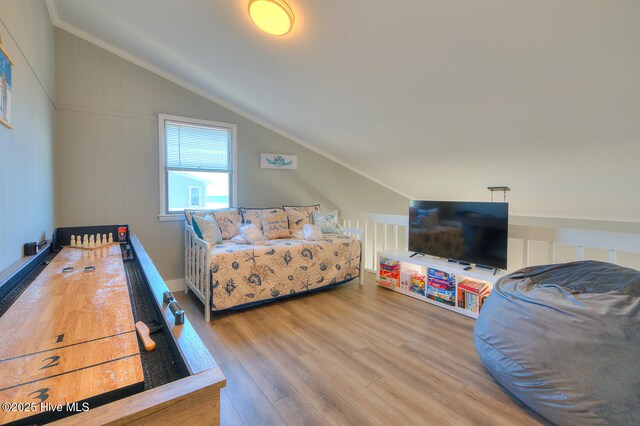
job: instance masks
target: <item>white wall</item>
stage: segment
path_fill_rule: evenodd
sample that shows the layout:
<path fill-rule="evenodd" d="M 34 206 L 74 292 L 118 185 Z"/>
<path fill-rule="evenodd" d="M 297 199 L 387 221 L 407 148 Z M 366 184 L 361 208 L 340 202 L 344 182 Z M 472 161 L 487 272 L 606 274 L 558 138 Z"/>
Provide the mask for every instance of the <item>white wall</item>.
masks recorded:
<path fill-rule="evenodd" d="M 54 62 L 53 29 L 45 3 L 38 0 L 24 0 L 18 1 L 0 0 L 0 36 L 4 47 L 15 63 L 12 73 L 13 109 L 12 130 L 0 125 L 0 271 L 23 256 L 23 243 L 51 237 L 54 224 L 54 186 L 53 155 L 55 110 L 52 100 L 54 96 Z"/>
<path fill-rule="evenodd" d="M 182 222 L 159 222 L 158 141 L 157 113 L 163 113 L 238 124 L 237 204 L 241 206 L 267 207 L 285 204 L 299 205 L 320 202 L 323 209 L 339 209 L 345 211 L 373 211 L 397 214 L 405 213 L 409 203 L 407 199 L 235 113 L 60 29 L 55 30 L 57 108 L 56 167 L 57 226 L 127 223 L 137 233 L 165 280 L 177 279 L 184 276 Z M 298 171 L 259 169 L 260 152 L 296 154 L 298 158 Z"/>
<path fill-rule="evenodd" d="M 150 20 L 146 2 L 60 0 L 60 17 L 101 39 L 179 77 L 340 158 L 401 193 L 417 199 L 489 200 L 488 185 L 510 185 L 511 213 L 518 215 L 640 220 L 640 197 L 635 196 L 640 176 L 640 0 L 538 0 L 534 1 L 336 0 L 293 2 L 298 23 L 286 38 L 265 37 L 251 23 L 241 1 L 219 1 L 163 2 Z"/>

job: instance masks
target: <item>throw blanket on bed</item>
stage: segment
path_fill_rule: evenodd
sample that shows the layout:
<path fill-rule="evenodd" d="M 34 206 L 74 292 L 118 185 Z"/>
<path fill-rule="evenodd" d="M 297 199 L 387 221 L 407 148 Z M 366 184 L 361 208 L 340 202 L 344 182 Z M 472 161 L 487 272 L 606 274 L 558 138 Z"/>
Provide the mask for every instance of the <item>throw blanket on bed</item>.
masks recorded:
<path fill-rule="evenodd" d="M 309 241 L 288 239 L 272 240 L 263 245 L 239 245 L 230 242 L 216 245 L 212 248 L 211 281 L 212 309 L 218 311 L 312 290 L 351 280 L 359 276 L 361 249 L 360 242 L 356 239 L 340 235 L 327 235 L 323 240 Z"/>

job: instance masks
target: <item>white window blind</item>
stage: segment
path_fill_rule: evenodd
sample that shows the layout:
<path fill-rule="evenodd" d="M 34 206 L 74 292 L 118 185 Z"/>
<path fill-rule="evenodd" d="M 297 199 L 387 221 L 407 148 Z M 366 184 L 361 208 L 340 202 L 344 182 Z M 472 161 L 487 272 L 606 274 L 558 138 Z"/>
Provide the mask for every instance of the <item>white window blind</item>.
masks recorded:
<path fill-rule="evenodd" d="M 196 125 L 166 120 L 165 125 L 166 153 L 166 170 L 201 171 L 207 171 L 230 172 L 232 168 L 230 155 L 232 139 L 232 129 Z"/>

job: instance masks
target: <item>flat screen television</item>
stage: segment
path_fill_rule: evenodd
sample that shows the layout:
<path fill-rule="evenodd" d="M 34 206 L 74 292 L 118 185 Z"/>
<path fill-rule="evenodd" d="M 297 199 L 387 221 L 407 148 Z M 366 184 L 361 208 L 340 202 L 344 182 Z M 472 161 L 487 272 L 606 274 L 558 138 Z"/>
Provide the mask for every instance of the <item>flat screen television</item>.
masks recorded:
<path fill-rule="evenodd" d="M 411 201 L 409 212 L 409 250 L 421 254 L 464 261 L 475 264 L 502 269 L 507 269 L 508 217 L 508 203 L 490 202 L 425 201 Z"/>

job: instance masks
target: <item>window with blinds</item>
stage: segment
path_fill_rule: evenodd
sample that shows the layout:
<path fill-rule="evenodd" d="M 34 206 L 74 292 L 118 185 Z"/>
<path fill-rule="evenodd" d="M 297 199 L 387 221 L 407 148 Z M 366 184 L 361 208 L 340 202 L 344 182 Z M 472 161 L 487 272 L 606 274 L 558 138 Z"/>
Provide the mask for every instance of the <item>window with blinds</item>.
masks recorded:
<path fill-rule="evenodd" d="M 192 120 L 160 115 L 161 132 L 163 136 L 164 170 L 164 185 L 165 213 L 172 214 L 188 208 L 199 208 L 208 209 L 229 207 L 231 203 L 233 166 L 234 126 L 221 123 L 205 122 L 201 120 Z"/>
<path fill-rule="evenodd" d="M 212 127 L 198 125 L 198 126 L 172 121 L 165 121 L 166 154 L 166 170 L 231 172 L 230 159 L 230 149 L 232 134 L 230 129 Z"/>

